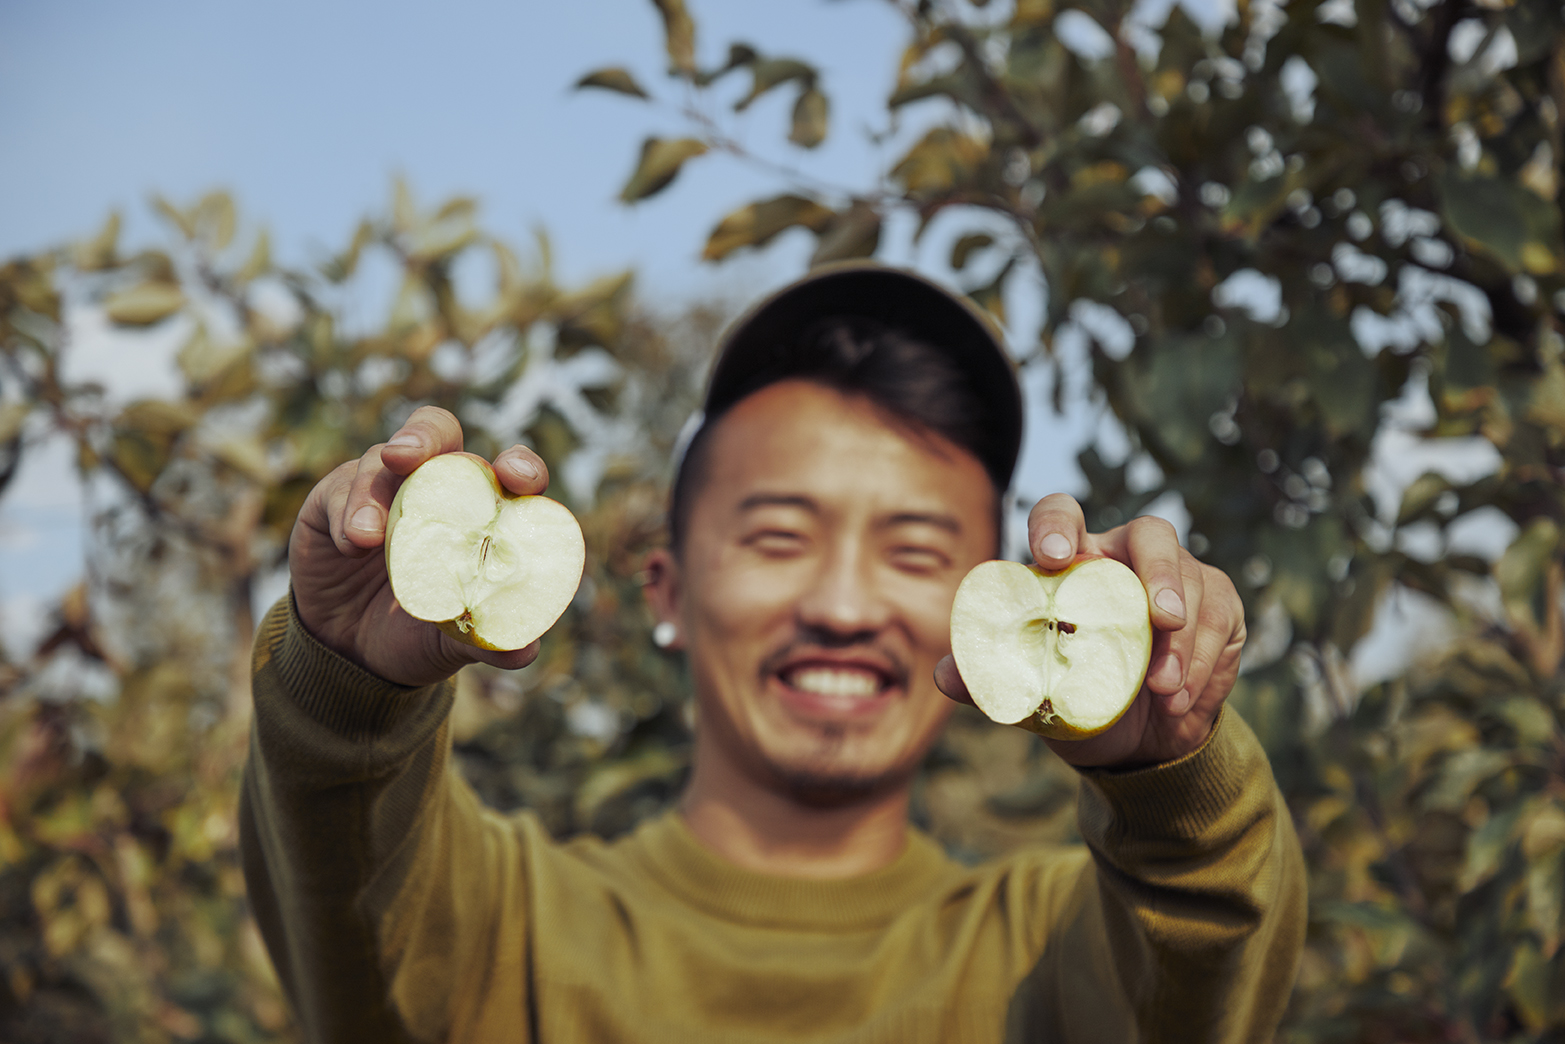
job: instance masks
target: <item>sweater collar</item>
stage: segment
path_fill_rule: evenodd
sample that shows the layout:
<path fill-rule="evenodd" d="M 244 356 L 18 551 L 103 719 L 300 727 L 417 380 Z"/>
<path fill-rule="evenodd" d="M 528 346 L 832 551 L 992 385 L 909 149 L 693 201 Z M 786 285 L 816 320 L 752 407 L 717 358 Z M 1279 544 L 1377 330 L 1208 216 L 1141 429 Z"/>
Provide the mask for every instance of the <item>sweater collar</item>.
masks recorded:
<path fill-rule="evenodd" d="M 695 837 L 676 810 L 642 825 L 628 842 L 634 855 L 663 886 L 686 903 L 727 921 L 759 926 L 808 930 L 863 930 L 883 925 L 927 893 L 937 879 L 954 868 L 939 846 L 924 834 L 909 827 L 907 846 L 892 864 L 868 874 L 845 879 L 817 880 L 768 875 L 741 868 L 710 851 Z"/>

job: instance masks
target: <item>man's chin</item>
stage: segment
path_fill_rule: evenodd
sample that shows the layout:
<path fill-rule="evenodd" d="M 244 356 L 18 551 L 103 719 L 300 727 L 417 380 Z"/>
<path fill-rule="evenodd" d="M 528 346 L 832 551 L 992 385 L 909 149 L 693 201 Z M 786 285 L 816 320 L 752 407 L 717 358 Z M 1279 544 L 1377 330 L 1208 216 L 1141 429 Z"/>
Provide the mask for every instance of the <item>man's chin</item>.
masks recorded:
<path fill-rule="evenodd" d="M 779 766 L 775 768 L 784 792 L 791 800 L 808 807 L 826 809 L 847 807 L 876 800 L 910 783 L 912 773 L 901 768 L 878 773 L 851 772 L 842 769 Z"/>

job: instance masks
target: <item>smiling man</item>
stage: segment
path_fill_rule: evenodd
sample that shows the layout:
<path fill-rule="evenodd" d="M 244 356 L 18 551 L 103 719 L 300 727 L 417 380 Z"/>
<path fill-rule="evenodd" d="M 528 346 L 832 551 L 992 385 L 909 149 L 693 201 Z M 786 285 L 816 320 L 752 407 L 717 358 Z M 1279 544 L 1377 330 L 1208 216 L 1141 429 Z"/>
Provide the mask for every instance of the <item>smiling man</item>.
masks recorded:
<path fill-rule="evenodd" d="M 1050 746 L 1082 771 L 1081 849 L 1025 852 L 973 868 L 952 863 L 906 820 L 914 774 L 964 686 L 949 657 L 949 610 L 960 578 L 998 549 L 1000 506 L 1020 446 L 1021 402 L 1009 364 L 985 323 L 961 301 L 913 275 L 868 264 L 822 270 L 761 304 L 726 334 L 708 391 L 705 417 L 680 466 L 670 507 L 671 545 L 648 561 L 648 595 L 665 637 L 688 653 L 698 714 L 691 779 L 678 809 L 615 841 L 553 842 L 532 816 L 489 813 L 449 767 L 450 675 L 469 661 L 524 667 L 537 648 L 490 654 L 458 644 L 396 607 L 380 553 L 387 507 L 401 478 L 435 454 L 461 449 L 461 428 L 449 413 L 423 408 L 390 440 L 321 481 L 302 510 L 289 547 L 293 594 L 262 623 L 255 652 L 256 721 L 242 815 L 246 875 L 262 932 L 307 1034 L 314 1040 L 754 1041 L 1267 1040 L 1286 1003 L 1303 933 L 1303 876 L 1296 840 L 1264 757 L 1241 720 L 1223 712 L 1244 638 L 1242 607 L 1228 579 L 1182 551 L 1166 523 L 1144 518 L 1105 535 L 1088 534 L 1074 499 L 1052 495 L 1032 510 L 1028 541 L 1039 564 L 1060 569 L 1082 551 L 1127 561 L 1148 588 L 1157 635 L 1147 686 L 1118 725 L 1092 740 Z M 538 457 L 518 446 L 495 459 L 498 478 L 516 493 L 541 492 L 548 478 Z"/>

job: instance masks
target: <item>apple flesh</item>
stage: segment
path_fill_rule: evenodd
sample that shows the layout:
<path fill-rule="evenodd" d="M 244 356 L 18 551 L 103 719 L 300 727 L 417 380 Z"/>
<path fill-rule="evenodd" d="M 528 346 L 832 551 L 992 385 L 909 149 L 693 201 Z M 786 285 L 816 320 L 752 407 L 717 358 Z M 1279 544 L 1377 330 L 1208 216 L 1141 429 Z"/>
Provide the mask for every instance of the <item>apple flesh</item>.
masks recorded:
<path fill-rule="evenodd" d="M 431 458 L 404 480 L 391 505 L 386 529 L 385 550 L 388 574 L 396 600 L 410 616 L 435 623 L 453 638 L 487 650 L 513 650 L 525 647 L 550 628 L 573 599 L 583 574 L 585 553 L 581 528 L 567 507 L 544 496 L 518 496 L 503 489 L 487 460 L 465 453 L 448 453 Z"/>
<path fill-rule="evenodd" d="M 1131 569 L 1110 557 L 1082 557 L 1064 570 L 1050 572 L 1004 560 L 980 563 L 964 578 L 955 596 L 951 620 L 951 645 L 956 664 L 974 702 L 992 721 L 1019 726 L 1053 739 L 1084 739 L 1108 729 L 1125 713 L 1142 686 L 1150 660 L 1152 638 L 1150 607 L 1144 586 Z"/>

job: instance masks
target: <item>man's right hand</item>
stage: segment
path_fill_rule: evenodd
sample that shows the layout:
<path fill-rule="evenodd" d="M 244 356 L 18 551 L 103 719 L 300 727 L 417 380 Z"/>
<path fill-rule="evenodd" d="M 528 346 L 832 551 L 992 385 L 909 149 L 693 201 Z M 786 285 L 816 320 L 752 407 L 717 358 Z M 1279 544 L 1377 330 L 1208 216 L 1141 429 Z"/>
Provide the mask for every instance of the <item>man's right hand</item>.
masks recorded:
<path fill-rule="evenodd" d="M 291 533 L 289 545 L 290 578 L 299 616 L 307 630 L 327 647 L 388 681 L 415 686 L 441 681 L 468 663 L 483 662 L 510 669 L 526 666 L 537 656 L 538 642 L 518 651 L 490 652 L 460 643 L 440 632 L 433 624 L 411 618 L 396 603 L 388 579 L 383 548 L 388 510 L 402 480 L 432 456 L 463 449 L 461 424 L 451 413 L 436 407 L 422 407 L 384 444 L 374 446 L 357 461 L 346 462 L 320 481 L 310 493 Z M 511 492 L 526 495 L 542 493 L 549 483 L 545 464 L 532 450 L 516 445 L 497 456 L 493 466 L 502 485 Z"/>

